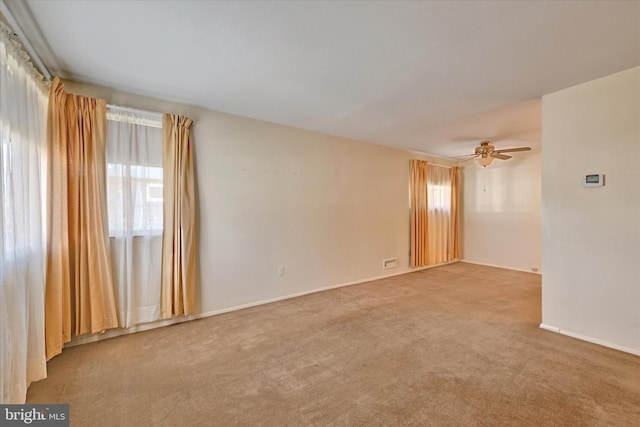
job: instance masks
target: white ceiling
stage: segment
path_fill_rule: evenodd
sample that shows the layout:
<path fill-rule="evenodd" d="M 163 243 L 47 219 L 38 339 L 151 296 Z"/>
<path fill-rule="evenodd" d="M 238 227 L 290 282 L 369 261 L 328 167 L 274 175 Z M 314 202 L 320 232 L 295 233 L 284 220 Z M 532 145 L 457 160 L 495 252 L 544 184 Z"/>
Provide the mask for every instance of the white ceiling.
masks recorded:
<path fill-rule="evenodd" d="M 43 60 L 54 74 L 82 81 L 278 123 L 371 142 L 447 156 L 467 153 L 481 138 L 507 139 L 509 147 L 521 141 L 539 140 L 541 121 L 539 97 L 547 93 L 640 65 L 640 2 L 597 1 L 585 2 L 529 1 L 370 2 L 180 1 L 77 1 L 27 0 L 34 21 L 29 25 L 24 9 L 19 20 Z"/>

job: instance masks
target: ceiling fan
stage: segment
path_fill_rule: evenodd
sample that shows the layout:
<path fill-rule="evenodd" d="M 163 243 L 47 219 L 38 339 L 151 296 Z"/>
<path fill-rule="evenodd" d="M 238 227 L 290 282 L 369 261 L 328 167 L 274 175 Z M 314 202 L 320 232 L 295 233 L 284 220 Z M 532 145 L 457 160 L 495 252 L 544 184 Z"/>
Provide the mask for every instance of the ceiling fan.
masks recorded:
<path fill-rule="evenodd" d="M 474 153 L 469 155 L 471 157 L 459 163 L 463 164 L 475 159 L 478 159 L 479 164 L 484 167 L 486 167 L 492 163 L 494 159 L 507 160 L 513 157 L 502 153 L 514 152 L 531 151 L 531 147 L 521 147 L 502 149 L 496 150 L 491 141 L 486 140 L 479 143 L 481 144 L 475 148 Z"/>

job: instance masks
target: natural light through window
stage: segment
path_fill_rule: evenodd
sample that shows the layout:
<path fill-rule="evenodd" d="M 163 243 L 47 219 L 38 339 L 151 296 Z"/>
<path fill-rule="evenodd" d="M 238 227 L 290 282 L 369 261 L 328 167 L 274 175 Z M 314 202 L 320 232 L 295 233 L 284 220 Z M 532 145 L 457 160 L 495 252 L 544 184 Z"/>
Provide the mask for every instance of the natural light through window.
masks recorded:
<path fill-rule="evenodd" d="M 162 157 L 162 134 L 161 123 L 140 115 L 110 111 L 108 115 L 107 140 L 107 202 L 110 237 L 135 236 L 158 236 L 162 234 L 163 226 L 163 180 Z"/>
<path fill-rule="evenodd" d="M 428 210 L 434 210 L 441 211 L 445 213 L 449 212 L 451 208 L 451 185 L 435 184 L 429 184 L 429 182 L 427 186 L 428 198 Z"/>
<path fill-rule="evenodd" d="M 110 236 L 120 236 L 124 234 L 125 223 L 129 225 L 135 235 L 161 234 L 163 226 L 163 172 L 161 167 L 155 167 L 135 165 L 129 165 L 109 163 L 107 167 L 107 199 Z M 131 201 L 127 204 L 125 200 Z"/>

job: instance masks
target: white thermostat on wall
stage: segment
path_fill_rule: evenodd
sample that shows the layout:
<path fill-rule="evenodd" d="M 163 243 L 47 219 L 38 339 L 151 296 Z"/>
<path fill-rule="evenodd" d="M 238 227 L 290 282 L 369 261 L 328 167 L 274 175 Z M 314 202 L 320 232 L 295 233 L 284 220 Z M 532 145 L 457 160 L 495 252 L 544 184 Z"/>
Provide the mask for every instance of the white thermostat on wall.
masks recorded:
<path fill-rule="evenodd" d="M 602 174 L 588 174 L 583 177 L 583 187 L 600 187 L 604 186 L 604 175 Z"/>

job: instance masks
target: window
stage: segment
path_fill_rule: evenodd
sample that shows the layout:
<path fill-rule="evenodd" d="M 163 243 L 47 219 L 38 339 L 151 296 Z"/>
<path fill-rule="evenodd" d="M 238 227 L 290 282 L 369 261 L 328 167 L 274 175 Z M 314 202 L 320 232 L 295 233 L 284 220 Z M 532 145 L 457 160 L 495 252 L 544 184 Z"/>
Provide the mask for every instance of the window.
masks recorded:
<path fill-rule="evenodd" d="M 163 227 L 163 181 L 162 158 L 162 133 L 160 119 L 154 121 L 140 114 L 115 112 L 111 108 L 108 115 L 107 136 L 107 203 L 109 219 L 109 236 L 123 236 L 129 233 L 136 236 L 151 235 L 161 235 Z"/>
<path fill-rule="evenodd" d="M 427 223 L 429 240 L 428 247 L 428 264 L 436 264 L 449 261 L 449 250 L 451 226 L 451 172 L 450 168 L 429 164 L 427 168 L 427 190 L 428 221 Z"/>
<path fill-rule="evenodd" d="M 430 183 L 428 181 L 427 185 L 428 199 L 429 203 L 428 207 L 430 211 L 441 211 L 445 213 L 449 212 L 451 208 L 451 185 Z"/>
<path fill-rule="evenodd" d="M 112 163 L 107 163 L 107 202 L 109 218 L 109 230 L 110 236 L 123 236 L 128 228 L 135 235 L 161 234 L 163 226 L 163 189 L 162 168 L 137 165 L 131 165 Z"/>
<path fill-rule="evenodd" d="M 112 265 L 119 322 L 122 328 L 160 319 L 160 300 L 162 252 L 163 212 L 162 125 L 160 115 L 152 116 L 115 107 L 109 107 L 106 132 L 107 184 L 107 204 Z"/>

